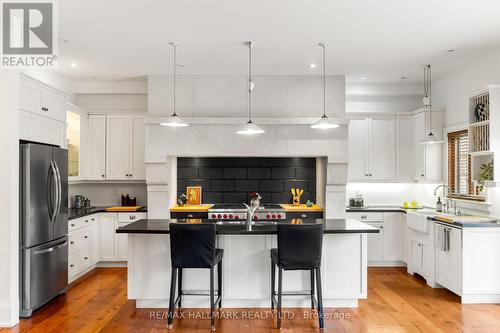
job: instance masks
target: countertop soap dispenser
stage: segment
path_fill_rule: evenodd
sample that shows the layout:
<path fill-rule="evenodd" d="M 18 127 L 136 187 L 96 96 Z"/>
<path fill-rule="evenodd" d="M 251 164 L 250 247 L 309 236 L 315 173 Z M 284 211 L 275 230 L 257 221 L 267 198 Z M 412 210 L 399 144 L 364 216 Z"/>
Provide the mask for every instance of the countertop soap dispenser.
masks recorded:
<path fill-rule="evenodd" d="M 438 200 L 436 204 L 436 211 L 438 212 L 442 212 L 442 203 L 440 197 L 438 197 Z"/>

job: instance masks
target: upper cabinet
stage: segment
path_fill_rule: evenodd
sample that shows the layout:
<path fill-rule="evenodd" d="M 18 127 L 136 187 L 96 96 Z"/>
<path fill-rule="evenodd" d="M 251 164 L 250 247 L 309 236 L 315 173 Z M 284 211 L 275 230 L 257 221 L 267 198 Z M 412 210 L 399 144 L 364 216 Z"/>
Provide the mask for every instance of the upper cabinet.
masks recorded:
<path fill-rule="evenodd" d="M 349 181 L 386 181 L 395 180 L 396 176 L 396 135 L 395 116 L 379 116 L 360 119 L 351 119 L 349 126 Z"/>
<path fill-rule="evenodd" d="M 65 109 L 66 98 L 65 94 L 42 83 L 22 74 L 20 86 L 20 139 L 66 147 L 66 107 Z"/>
<path fill-rule="evenodd" d="M 414 174 L 414 180 L 429 182 L 442 182 L 442 174 L 443 144 L 422 144 L 420 143 L 428 134 L 430 130 L 430 118 L 431 114 L 427 111 L 423 111 L 413 115 L 413 145 L 415 165 Z M 432 131 L 437 138 L 442 138 L 443 128 L 443 112 L 432 111 Z"/>
<path fill-rule="evenodd" d="M 88 176 L 88 180 L 145 180 L 144 152 L 145 128 L 143 115 L 91 115 L 89 118 L 89 141 Z"/>
<path fill-rule="evenodd" d="M 60 121 L 65 121 L 65 104 L 66 100 L 65 95 L 56 90 L 34 80 L 28 78 L 24 78 L 21 82 L 21 97 L 20 106 L 21 110 L 27 111 Z"/>
<path fill-rule="evenodd" d="M 86 147 L 88 116 L 84 110 L 74 105 L 68 103 L 66 107 L 66 146 L 68 150 L 68 175 L 70 180 L 79 180 L 85 178 L 85 169 Z"/>
<path fill-rule="evenodd" d="M 87 177 L 88 180 L 106 180 L 106 115 L 90 115 L 88 122 L 88 151 L 87 168 L 88 172 Z"/>
<path fill-rule="evenodd" d="M 396 144 L 396 161 L 397 163 L 396 168 L 397 180 L 401 182 L 414 181 L 415 156 L 414 152 L 413 135 L 413 127 L 412 116 L 408 115 L 401 115 L 396 117 L 396 135 L 397 139 Z"/>

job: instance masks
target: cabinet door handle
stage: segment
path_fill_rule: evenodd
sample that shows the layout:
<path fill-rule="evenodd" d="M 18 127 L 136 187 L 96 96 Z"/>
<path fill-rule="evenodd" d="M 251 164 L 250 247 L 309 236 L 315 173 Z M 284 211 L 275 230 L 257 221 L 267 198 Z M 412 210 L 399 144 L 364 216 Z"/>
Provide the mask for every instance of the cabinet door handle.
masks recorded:
<path fill-rule="evenodd" d="M 85 223 L 88 223 L 88 220 L 85 220 Z"/>
<path fill-rule="evenodd" d="M 88 239 L 88 236 L 84 236 L 84 239 Z"/>
<path fill-rule="evenodd" d="M 74 225 L 72 222 L 71 227 L 75 227 L 75 223 Z"/>
<path fill-rule="evenodd" d="M 367 215 L 366 214 L 362 214 L 361 217 L 361 219 L 367 219 Z"/>
<path fill-rule="evenodd" d="M 136 216 L 134 215 L 130 215 L 129 218 L 131 220 L 136 219 Z"/>
<path fill-rule="evenodd" d="M 84 260 L 88 260 L 88 257 L 84 257 Z"/>
<path fill-rule="evenodd" d="M 385 227 L 381 226 L 380 225 L 379 229 L 383 229 Z"/>
<path fill-rule="evenodd" d="M 100 176 L 103 178 L 106 176 L 103 174 Z"/>
<path fill-rule="evenodd" d="M 187 217 L 189 218 L 193 218 L 193 214 L 188 214 Z"/>
<path fill-rule="evenodd" d="M 70 264 L 70 267 L 74 267 L 74 265 L 72 264 Z"/>
<path fill-rule="evenodd" d="M 307 214 L 301 214 L 301 218 L 307 218 Z"/>
<path fill-rule="evenodd" d="M 74 244 L 74 241 L 70 241 L 70 244 Z"/>

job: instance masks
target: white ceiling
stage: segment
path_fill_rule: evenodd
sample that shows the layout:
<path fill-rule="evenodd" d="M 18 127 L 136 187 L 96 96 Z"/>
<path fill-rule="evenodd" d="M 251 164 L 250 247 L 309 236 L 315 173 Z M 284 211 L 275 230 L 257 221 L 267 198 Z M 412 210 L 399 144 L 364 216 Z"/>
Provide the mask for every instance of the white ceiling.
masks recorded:
<path fill-rule="evenodd" d="M 496 0 L 248 0 L 72 0 L 59 2 L 59 37 L 69 41 L 60 45 L 60 73 L 72 79 L 124 79 L 140 77 L 152 73 L 172 73 L 172 51 L 168 41 L 180 41 L 178 62 L 186 65 L 179 70 L 180 74 L 244 74 L 247 70 L 247 49 L 240 44 L 248 39 L 257 43 L 254 52 L 254 70 L 256 74 L 302 75 L 321 74 L 321 50 L 316 43 L 323 41 L 327 42 L 327 74 L 346 74 L 349 82 L 361 81 L 359 77 L 367 77 L 361 82 L 401 82 L 400 77 L 407 76 L 406 82 L 421 81 L 423 64 L 429 63 L 433 65 L 435 76 L 455 68 L 488 51 L 500 47 L 500 1 Z M 310 63 L 319 64 L 315 71 L 309 68 Z M 75 68 L 70 66 L 71 61 L 79 65 Z M 450 54 L 447 49 L 457 49 Z"/>

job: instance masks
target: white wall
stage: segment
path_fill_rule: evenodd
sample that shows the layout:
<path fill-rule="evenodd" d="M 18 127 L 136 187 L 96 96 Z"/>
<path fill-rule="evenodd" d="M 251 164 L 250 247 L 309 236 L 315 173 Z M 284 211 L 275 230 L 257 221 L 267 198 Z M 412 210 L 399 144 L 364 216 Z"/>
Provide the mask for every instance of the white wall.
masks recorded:
<path fill-rule="evenodd" d="M 92 206 L 103 207 L 119 205 L 121 204 L 121 194 L 129 194 L 136 197 L 138 205 L 147 205 L 146 183 L 139 183 L 141 184 L 133 183 L 86 183 L 84 184 L 73 184 L 69 186 L 70 207 L 74 205 L 74 197 L 76 194 L 80 194 L 90 199 Z"/>
<path fill-rule="evenodd" d="M 347 199 L 346 204 L 348 204 L 348 200 L 350 197 L 354 197 L 358 194 L 363 195 L 365 206 L 376 205 L 401 205 L 405 201 L 411 202 L 412 200 L 416 200 L 419 204 L 434 207 L 436 203 L 437 198 L 433 196 L 434 189 L 438 184 L 397 183 L 396 183 L 349 183 L 347 186 Z"/>
<path fill-rule="evenodd" d="M 450 126 L 468 122 L 468 98 L 472 92 L 483 87 L 488 84 L 500 84 L 500 49 L 477 59 L 470 63 L 454 71 L 437 78 L 433 82 L 433 103 L 435 107 L 446 108 L 445 119 L 445 126 Z"/>
<path fill-rule="evenodd" d="M 247 107 L 247 76 L 239 75 L 186 75 L 177 77 L 177 92 L 176 96 L 177 112 L 181 117 L 246 117 Z M 320 117 L 323 110 L 323 96 L 322 81 L 320 76 L 281 76 L 259 75 L 254 77 L 255 85 L 252 100 L 252 115 L 256 117 Z M 170 115 L 172 111 L 172 76 L 166 75 L 151 75 L 148 82 L 149 100 L 148 110 L 150 116 Z M 343 76 L 328 76 L 327 81 L 327 113 L 331 116 L 343 116 L 345 111 L 345 81 Z"/>
<path fill-rule="evenodd" d="M 74 103 L 85 110 L 90 113 L 100 112 L 113 113 L 147 113 L 147 94 L 108 94 L 75 94 Z"/>
<path fill-rule="evenodd" d="M 473 91 L 480 89 L 489 84 L 500 84 L 500 49 L 499 49 L 473 61 L 458 69 L 434 80 L 433 85 L 433 104 L 437 107 L 441 107 L 445 108 L 445 126 L 448 127 L 468 122 L 468 99 Z M 491 215 L 496 216 L 500 216 L 500 188 L 496 187 L 488 189 L 488 200 L 491 204 Z M 499 152 L 495 152 L 498 158 Z"/>
<path fill-rule="evenodd" d="M 0 260 L 2 272 L 0 276 L 0 326 L 12 326 L 18 322 L 19 308 L 18 281 L 19 260 L 18 256 L 19 246 L 19 168 L 19 98 L 20 76 L 18 72 L 0 70 L 0 141 L 2 145 L 0 151 L 0 185 L 0 209 L 2 216 L 0 223 Z"/>

